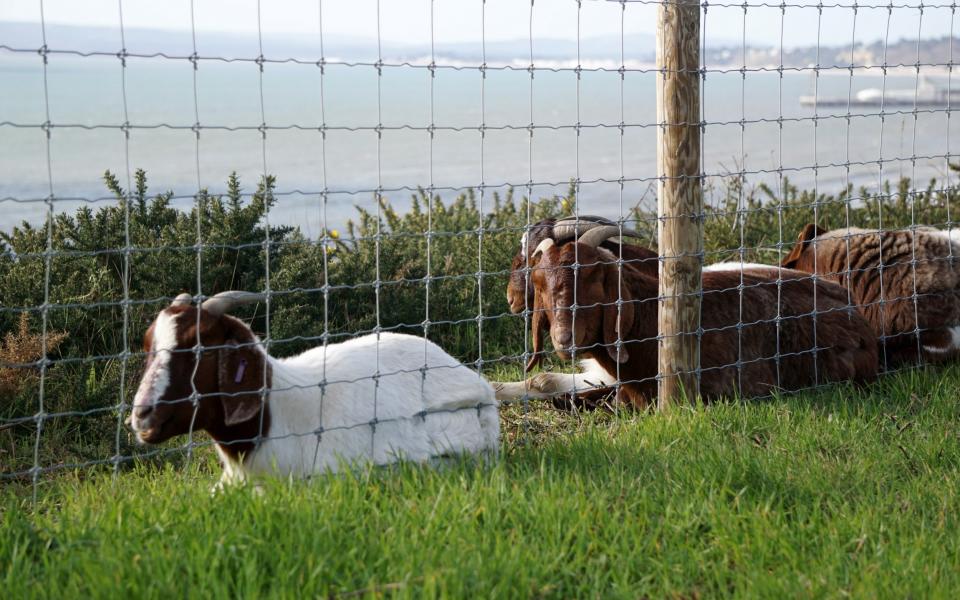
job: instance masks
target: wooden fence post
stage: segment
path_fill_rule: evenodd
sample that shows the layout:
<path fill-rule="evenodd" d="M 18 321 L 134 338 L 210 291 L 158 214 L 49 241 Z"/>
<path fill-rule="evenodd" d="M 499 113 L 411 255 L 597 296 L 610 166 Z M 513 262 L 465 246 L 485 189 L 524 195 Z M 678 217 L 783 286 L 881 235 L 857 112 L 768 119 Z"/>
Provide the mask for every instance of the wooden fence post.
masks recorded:
<path fill-rule="evenodd" d="M 699 379 L 696 372 L 699 358 L 699 338 L 696 333 L 700 322 L 701 267 L 703 244 L 702 216 L 703 212 L 702 185 L 700 177 L 700 87 L 699 83 L 700 5 L 697 0 L 665 0 L 658 8 L 657 63 L 660 72 L 657 76 L 658 164 L 658 189 L 659 293 L 658 329 L 660 337 L 658 367 L 659 372 L 658 407 L 667 408 L 684 394 L 693 401 L 699 394 Z"/>

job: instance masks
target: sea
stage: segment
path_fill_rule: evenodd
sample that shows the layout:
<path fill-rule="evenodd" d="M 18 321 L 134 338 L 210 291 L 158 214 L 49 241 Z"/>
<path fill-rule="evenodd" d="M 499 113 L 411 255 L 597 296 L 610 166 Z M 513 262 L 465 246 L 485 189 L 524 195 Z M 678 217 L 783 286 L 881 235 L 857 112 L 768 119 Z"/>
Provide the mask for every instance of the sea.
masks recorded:
<path fill-rule="evenodd" d="M 473 188 L 484 203 L 513 187 L 516 196 L 546 197 L 566 193 L 571 181 L 579 181 L 580 211 L 614 217 L 656 202 L 656 73 L 652 67 L 633 66 L 621 75 L 614 66 L 588 68 L 579 73 L 562 65 L 529 71 L 521 65 L 485 70 L 467 64 L 427 69 L 425 61 L 381 66 L 334 61 L 330 64 L 231 62 L 176 59 L 99 56 L 51 55 L 45 70 L 40 55 L 4 54 L 0 64 L 0 231 L 24 222 L 39 224 L 51 206 L 56 212 L 116 202 L 102 182 L 104 171 L 112 171 L 125 186 L 137 168 L 147 171 L 151 192 L 173 191 L 175 205 L 188 209 L 198 188 L 223 193 L 228 176 L 235 171 L 249 194 L 265 172 L 276 176 L 276 204 L 270 212 L 270 223 L 298 225 L 308 237 L 342 225 L 361 207 L 374 210 L 377 189 L 402 211 L 419 188 L 431 189 L 446 201 Z M 876 190 L 884 181 L 909 176 L 922 188 L 933 177 L 946 184 L 957 177 L 947 166 L 960 151 L 960 119 L 943 108 L 880 107 L 808 107 L 798 101 L 804 95 L 845 98 L 865 88 L 916 89 L 919 77 L 910 71 L 828 70 L 816 77 L 809 71 L 715 69 L 708 71 L 702 85 L 703 163 L 708 201 L 716 201 L 723 187 L 741 173 L 747 186 L 770 185 L 776 192 L 783 176 L 798 186 L 836 194 L 850 184 Z"/>

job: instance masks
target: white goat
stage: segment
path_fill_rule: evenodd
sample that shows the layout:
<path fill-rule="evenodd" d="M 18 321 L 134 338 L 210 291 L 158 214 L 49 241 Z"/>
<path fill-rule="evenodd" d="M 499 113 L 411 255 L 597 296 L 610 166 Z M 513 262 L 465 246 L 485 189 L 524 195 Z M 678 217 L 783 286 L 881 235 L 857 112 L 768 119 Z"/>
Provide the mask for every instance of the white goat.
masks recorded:
<path fill-rule="evenodd" d="M 160 313 L 143 338 L 148 363 L 136 395 L 130 423 L 141 443 L 157 443 L 192 430 L 206 430 L 213 438 L 224 467 L 221 485 L 268 473 L 299 476 L 338 469 L 342 465 L 370 462 L 381 465 L 399 460 L 423 461 L 463 453 L 497 452 L 499 437 L 498 409 L 493 390 L 485 380 L 428 340 L 410 335 L 383 333 L 314 348 L 292 358 L 279 359 L 269 356 L 247 324 L 225 313 L 238 303 L 261 301 L 262 295 L 226 291 L 204 302 L 201 308 L 192 307 L 188 294 L 182 294 Z"/>

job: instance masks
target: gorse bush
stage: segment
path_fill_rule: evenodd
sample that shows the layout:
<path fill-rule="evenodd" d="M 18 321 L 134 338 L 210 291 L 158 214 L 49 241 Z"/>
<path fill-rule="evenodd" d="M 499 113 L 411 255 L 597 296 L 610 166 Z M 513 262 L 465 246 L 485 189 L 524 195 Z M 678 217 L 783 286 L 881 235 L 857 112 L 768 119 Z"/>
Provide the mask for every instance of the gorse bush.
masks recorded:
<path fill-rule="evenodd" d="M 133 189 L 125 191 L 109 171 L 103 179 L 117 201 L 111 206 L 57 214 L 40 228 L 24 223 L 0 235 L 0 334 L 35 335 L 41 330 L 45 299 L 47 336 L 66 331 L 67 337 L 48 338 L 47 351 L 52 363 L 45 373 L 40 466 L 79 463 L 132 454 L 127 435 L 116 436 L 121 407 L 130 400 L 142 365 L 137 353 L 145 329 L 158 311 L 181 291 L 208 296 L 229 289 L 261 291 L 271 289 L 269 324 L 264 306 L 249 306 L 239 312 L 269 344 L 272 355 L 287 356 L 323 342 L 325 332 L 331 342 L 379 329 L 427 335 L 453 355 L 482 369 L 519 362 L 525 347 L 524 318 L 509 314 L 504 293 L 510 262 L 527 222 L 568 213 L 577 201 L 573 185 L 566 195 L 537 199 L 515 198 L 512 191 L 486 196 L 482 211 L 472 189 L 449 200 L 420 191 L 399 209 L 380 197 L 378 213 L 359 208 L 345 231 L 328 230 L 317 240 L 307 239 L 296 226 L 264 226 L 264 216 L 275 203 L 273 177 L 262 179 L 252 194 L 244 194 L 237 176 L 230 176 L 224 196 L 201 190 L 188 211 L 172 207 L 173 193 L 149 194 L 146 173 L 137 170 Z M 943 226 L 955 212 L 958 189 L 933 183 L 917 191 L 907 179 L 876 194 L 850 187 L 836 194 L 800 190 L 784 179 L 776 192 L 732 177 L 723 188 L 709 190 L 705 226 L 706 261 L 739 260 L 774 263 L 791 245 L 802 225 L 815 220 L 827 228 L 849 225 L 890 228 L 923 223 Z M 28 418 L 40 412 L 38 378 L 9 376 L 9 372 L 36 373 L 3 355 L 0 360 L 4 380 L 17 379 L 15 393 L 0 393 L 0 473 L 32 468 L 37 421 Z M 632 211 L 626 224 L 642 231 L 645 244 L 655 248 L 657 215 L 638 207 Z M 578 199 L 581 212 L 594 212 L 587 199 Z"/>
<path fill-rule="evenodd" d="M 378 199 L 380 215 L 358 208 L 357 220 L 348 223 L 345 237 L 331 230 L 320 243 L 311 243 L 298 234 L 290 236 L 286 253 L 278 261 L 272 289 L 295 291 L 278 296 L 276 318 L 271 324 L 271 337 L 286 340 L 314 331 L 314 337 L 285 345 L 287 352 L 316 344 L 326 322 L 333 338 L 374 331 L 378 325 L 383 329 L 428 336 L 463 361 L 487 360 L 523 352 L 522 319 L 510 318 L 504 295 L 510 264 L 526 220 L 527 198 L 515 203 L 511 190 L 503 198 L 494 193 L 489 210 L 481 215 L 473 190 L 461 194 L 449 205 L 423 191 L 412 196 L 408 209 L 402 214 L 383 198 Z M 536 220 L 557 213 L 563 200 L 549 197 L 529 206 Z M 483 329 L 482 351 L 478 330 Z"/>
<path fill-rule="evenodd" d="M 925 188 L 915 189 L 911 180 L 905 178 L 893 185 L 886 181 L 881 192 L 871 192 L 865 187 L 855 188 L 851 185 L 835 194 L 800 189 L 785 178 L 777 191 L 764 184 L 747 190 L 743 180 L 732 177 L 724 188 L 711 195 L 715 201 L 708 207 L 704 222 L 705 263 L 739 260 L 742 254 L 744 261 L 776 264 L 792 247 L 798 234 L 807 223 L 815 223 L 827 229 L 854 227 L 888 230 L 923 224 L 945 227 L 954 226 L 960 191 L 956 186 L 943 187 L 934 179 Z"/>

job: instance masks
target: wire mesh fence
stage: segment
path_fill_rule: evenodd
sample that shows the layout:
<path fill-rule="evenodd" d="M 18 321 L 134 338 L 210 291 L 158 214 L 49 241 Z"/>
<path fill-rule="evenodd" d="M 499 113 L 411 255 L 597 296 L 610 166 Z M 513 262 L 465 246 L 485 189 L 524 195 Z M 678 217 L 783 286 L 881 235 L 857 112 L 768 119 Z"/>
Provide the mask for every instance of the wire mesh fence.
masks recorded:
<path fill-rule="evenodd" d="M 333 466 L 340 447 L 385 463 L 396 453 L 432 458 L 455 451 L 489 450 L 489 399 L 476 390 L 466 400 L 451 390 L 472 385 L 460 365 L 494 383 L 507 447 L 536 438 L 540 414 L 556 411 L 643 409 L 657 396 L 657 359 L 663 262 L 675 258 L 659 248 L 657 133 L 678 125 L 698 130 L 697 149 L 665 146 L 673 156 L 697 156 L 695 181 L 702 190 L 702 289 L 696 290 L 699 326 L 683 334 L 696 342 L 694 375 L 704 397 L 755 396 L 873 378 L 875 373 L 953 357 L 960 310 L 956 305 L 952 207 L 957 191 L 952 145 L 954 3 L 700 3 L 699 64 L 686 72 L 698 81 L 699 122 L 671 124 L 657 117 L 656 84 L 677 73 L 657 63 L 650 31 L 661 2 L 494 2 L 312 3 L 284 9 L 258 2 L 247 5 L 245 35 L 210 33 L 210 9 L 189 1 L 174 9 L 179 31 L 150 34 L 135 3 L 118 0 L 93 35 L 63 25 L 72 9 L 48 2 L 26 2 L 23 23 L 2 26 L 0 71 L 12 92 L 0 103 L 3 150 L 0 346 L 0 478 L 36 486 L 60 471 L 100 468 L 119 470 L 138 460 L 191 460 L 196 447 L 215 446 L 228 465 L 265 447 L 286 448 L 285 469 L 308 472 Z M 258 293 L 225 311 L 246 323 L 235 336 L 197 307 L 227 289 Z M 418 455 L 403 443 L 429 429 L 432 419 L 449 437 Z M 213 424 L 255 397 L 256 412 L 227 436 Z M 301 37 L 277 35 L 271 27 L 280 11 L 311 25 Z M 486 434 L 457 446 L 450 415 L 462 415 Z M 418 336 L 418 353 L 394 346 L 396 332 Z M 143 414 L 137 435 L 124 423 L 139 400 Z M 150 412 L 174 414 L 167 428 L 146 424 Z M 182 315 L 163 341 L 162 315 Z M 354 21 L 370 35 L 344 41 Z M 139 445 L 175 435 L 185 435 L 160 447 Z M 337 413 L 343 402 L 359 402 L 358 412 Z"/>

